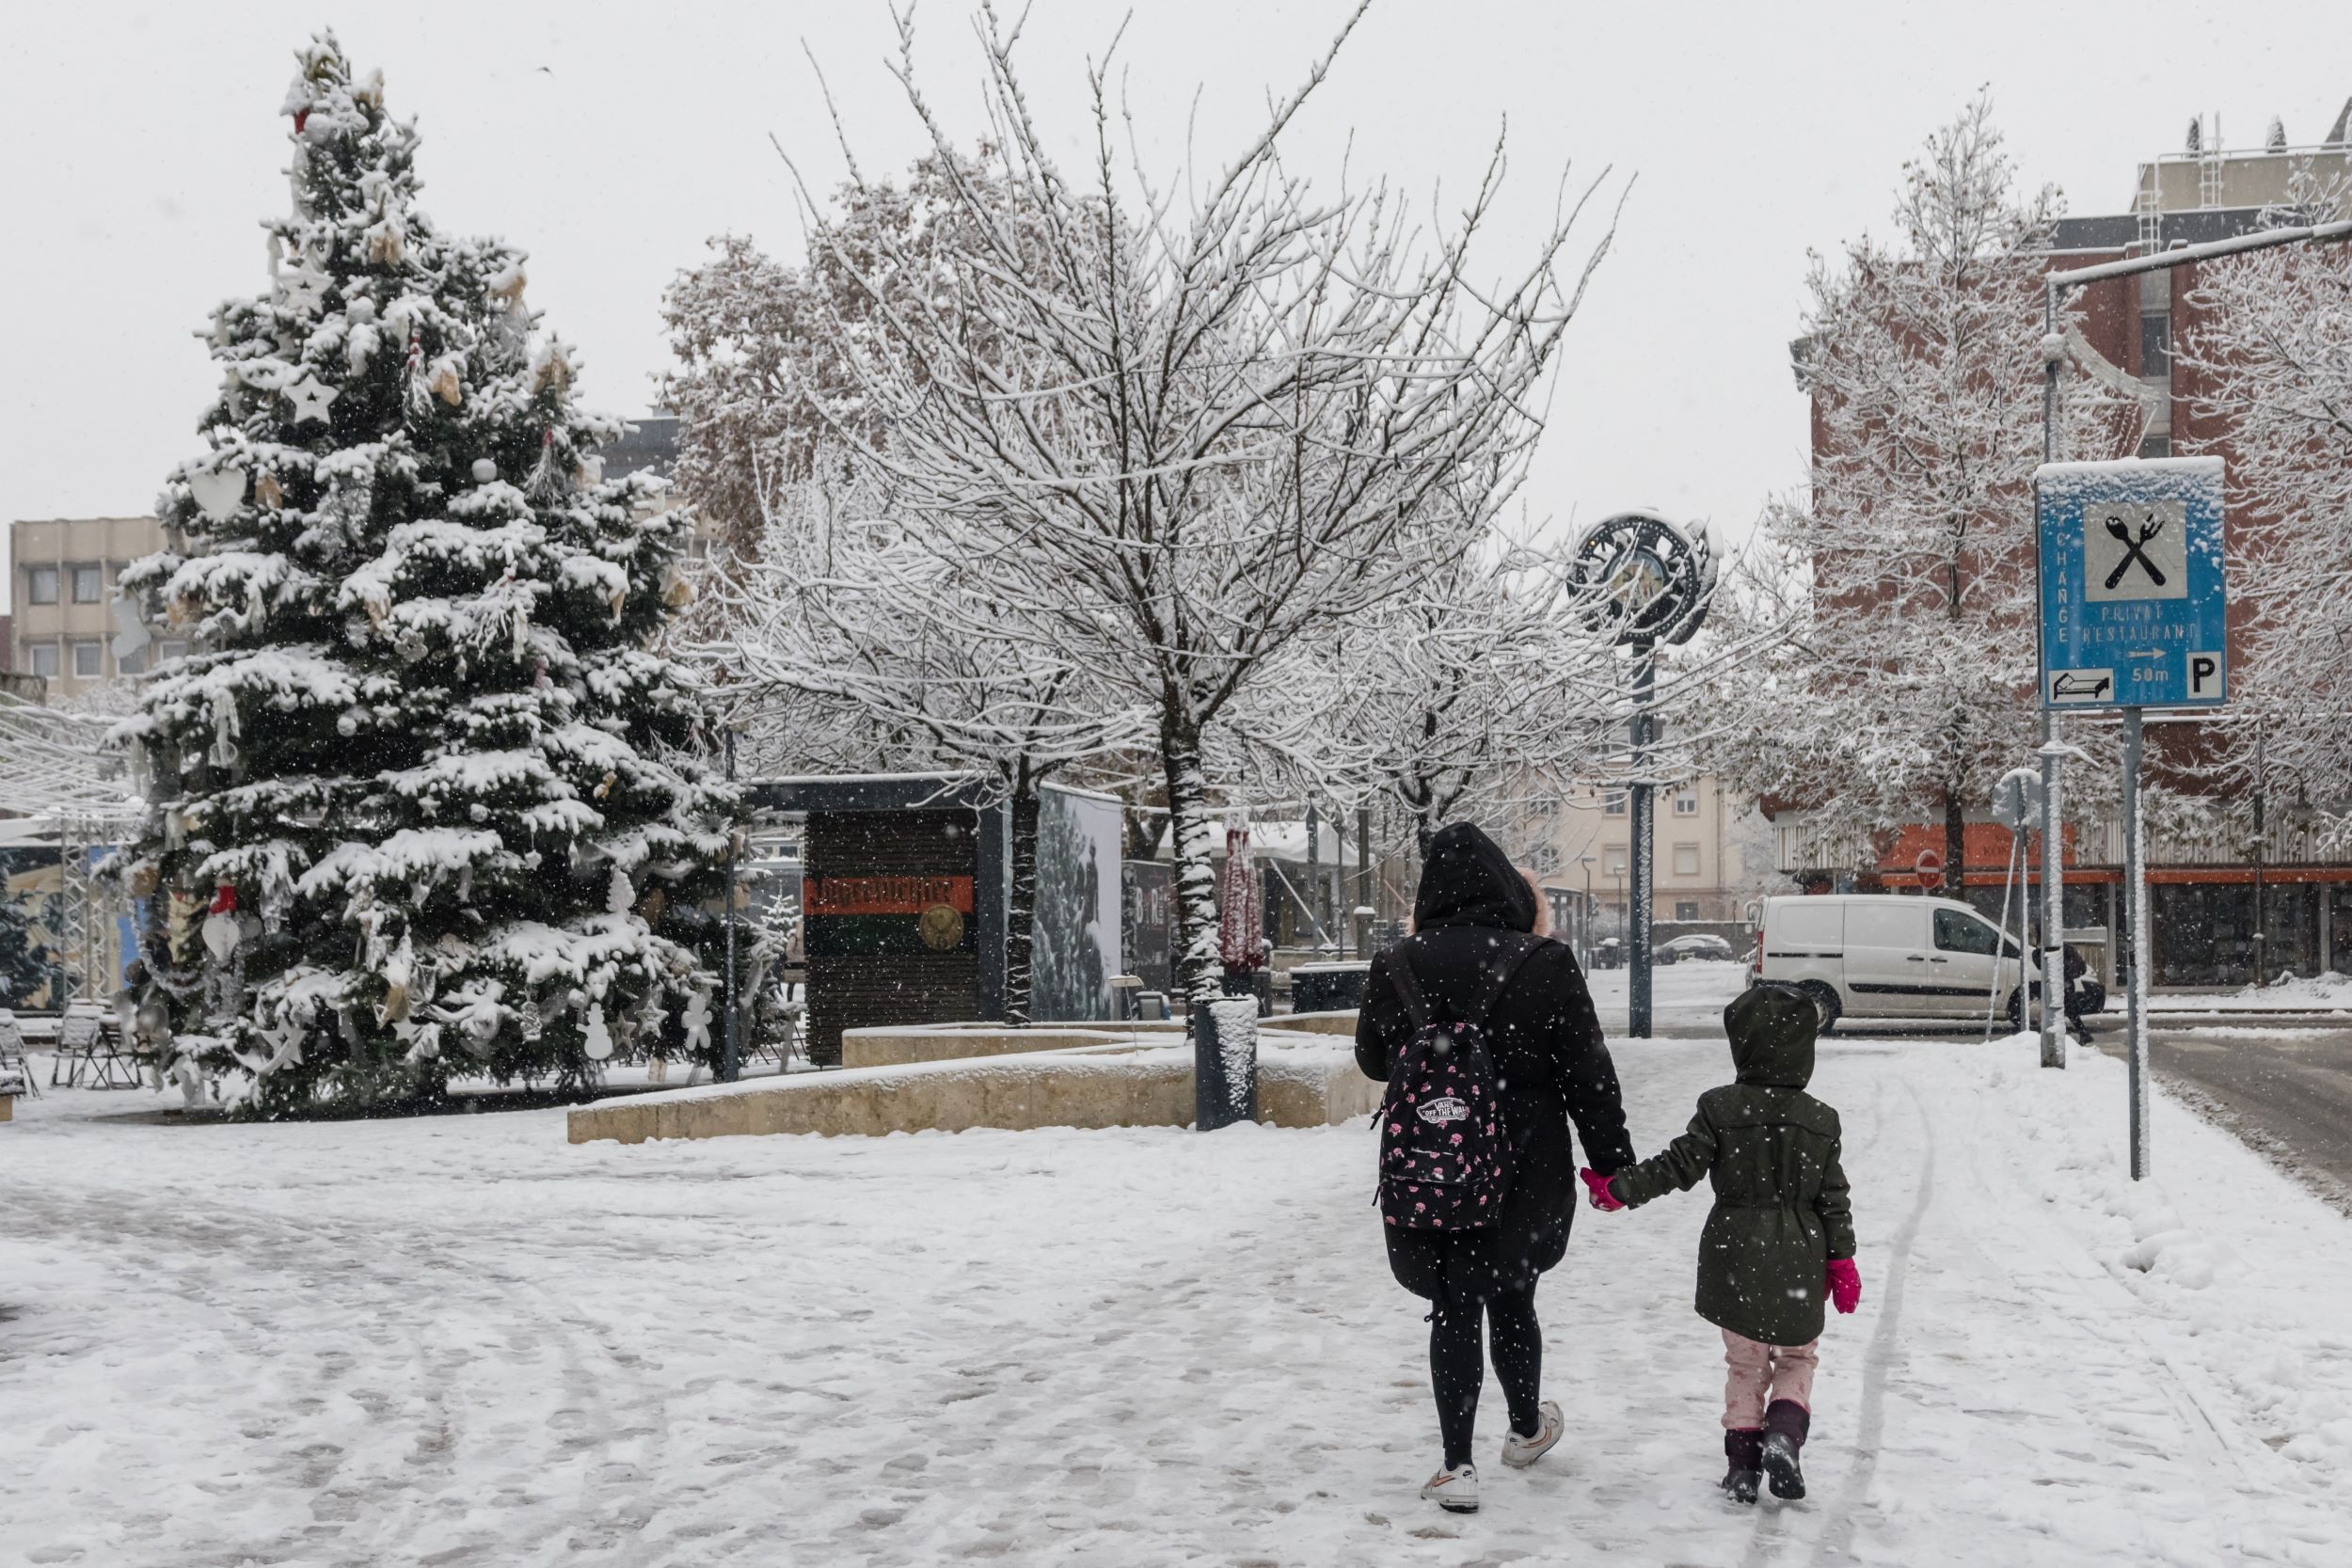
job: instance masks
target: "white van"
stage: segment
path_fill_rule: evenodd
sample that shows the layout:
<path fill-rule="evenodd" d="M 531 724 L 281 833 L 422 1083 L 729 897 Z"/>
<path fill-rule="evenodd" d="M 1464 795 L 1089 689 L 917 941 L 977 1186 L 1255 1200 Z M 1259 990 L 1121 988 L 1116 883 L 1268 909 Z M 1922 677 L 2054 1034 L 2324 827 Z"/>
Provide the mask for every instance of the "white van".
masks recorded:
<path fill-rule="evenodd" d="M 1996 1003 L 2014 1027 L 2024 1014 L 2026 977 L 2033 977 L 2038 994 L 2038 968 L 2013 936 L 2007 936 L 1965 903 L 1944 898 L 1888 895 L 1777 896 L 1764 899 L 1753 978 L 1794 984 L 1814 996 L 1825 1031 L 1840 1018 L 1986 1019 L 1989 1006 Z"/>

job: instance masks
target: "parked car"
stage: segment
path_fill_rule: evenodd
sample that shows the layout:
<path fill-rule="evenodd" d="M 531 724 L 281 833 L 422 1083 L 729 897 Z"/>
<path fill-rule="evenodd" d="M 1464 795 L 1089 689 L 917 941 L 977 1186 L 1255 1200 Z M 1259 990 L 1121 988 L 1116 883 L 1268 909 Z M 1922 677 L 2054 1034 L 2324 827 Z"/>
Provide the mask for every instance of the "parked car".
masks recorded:
<path fill-rule="evenodd" d="M 1653 948 L 1653 962 L 1671 963 L 1687 960 L 1708 960 L 1735 961 L 1738 956 L 1731 942 L 1723 937 L 1709 934 L 1690 934 L 1673 939 Z"/>
<path fill-rule="evenodd" d="M 1766 899 L 1751 972 L 1756 979 L 1790 982 L 1813 995 L 1826 1031 L 1841 1018 L 1982 1019 L 1995 1000 L 2014 1027 L 2022 1023 L 2028 989 L 2039 994 L 2039 972 L 2031 957 L 1968 905 L 1945 898 L 1884 895 L 1781 896 Z"/>

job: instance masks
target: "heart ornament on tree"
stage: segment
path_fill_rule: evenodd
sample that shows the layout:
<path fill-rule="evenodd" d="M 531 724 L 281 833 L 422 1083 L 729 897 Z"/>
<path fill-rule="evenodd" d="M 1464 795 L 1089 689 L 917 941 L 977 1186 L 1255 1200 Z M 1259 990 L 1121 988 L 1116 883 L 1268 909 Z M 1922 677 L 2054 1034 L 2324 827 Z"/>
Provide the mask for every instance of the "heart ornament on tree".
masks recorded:
<path fill-rule="evenodd" d="M 191 493 L 205 516 L 215 523 L 234 517 L 246 494 L 248 477 L 244 471 L 232 467 L 194 472 L 187 476 Z"/>

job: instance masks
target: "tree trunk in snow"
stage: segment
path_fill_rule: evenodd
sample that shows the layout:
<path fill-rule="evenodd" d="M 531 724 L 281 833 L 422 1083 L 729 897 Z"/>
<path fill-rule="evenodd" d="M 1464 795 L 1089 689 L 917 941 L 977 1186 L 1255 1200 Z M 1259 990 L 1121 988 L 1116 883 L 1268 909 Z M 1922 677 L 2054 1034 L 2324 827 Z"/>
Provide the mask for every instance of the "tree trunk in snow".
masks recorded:
<path fill-rule="evenodd" d="M 1033 946 L 1038 870 L 1038 849 L 1041 800 L 1036 781 L 1025 778 L 1018 784 L 1010 802 L 1010 885 L 1007 915 L 1005 1004 L 1006 1022 L 1019 1027 L 1030 1022 Z"/>
<path fill-rule="evenodd" d="M 1191 1007 L 1203 1007 L 1222 994 L 1223 970 L 1220 951 L 1215 868 L 1213 863 L 1214 832 L 1209 816 L 1199 729 L 1175 719 L 1163 722 L 1161 750 L 1171 817 L 1171 834 L 1176 871 L 1176 908 L 1179 947 L 1179 980 Z"/>

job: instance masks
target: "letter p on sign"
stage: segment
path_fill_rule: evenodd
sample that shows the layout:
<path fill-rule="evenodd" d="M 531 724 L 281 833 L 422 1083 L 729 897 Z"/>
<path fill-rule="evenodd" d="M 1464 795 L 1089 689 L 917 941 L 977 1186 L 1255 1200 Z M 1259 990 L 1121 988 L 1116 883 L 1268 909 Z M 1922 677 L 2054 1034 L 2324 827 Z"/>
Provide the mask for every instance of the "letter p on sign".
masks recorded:
<path fill-rule="evenodd" d="M 2187 694 L 2194 699 L 2219 699 L 2224 693 L 2223 659 L 2219 653 L 2190 652 L 2185 655 Z"/>

